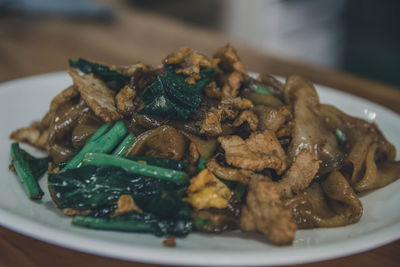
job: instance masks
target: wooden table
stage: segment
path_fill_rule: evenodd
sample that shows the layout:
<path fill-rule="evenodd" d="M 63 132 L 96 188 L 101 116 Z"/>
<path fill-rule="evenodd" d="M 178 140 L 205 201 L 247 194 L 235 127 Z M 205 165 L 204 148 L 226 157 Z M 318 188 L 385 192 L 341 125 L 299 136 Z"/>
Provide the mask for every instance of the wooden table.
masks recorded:
<path fill-rule="evenodd" d="M 208 55 L 212 55 L 216 48 L 222 46 L 229 40 L 217 33 L 204 30 L 183 24 L 172 19 L 144 12 L 123 8 L 119 6 L 116 19 L 112 24 L 84 21 L 69 21 L 52 18 L 39 19 L 35 18 L 7 17 L 0 18 L 0 82 L 35 74 L 44 73 L 66 69 L 68 59 L 82 57 L 115 64 L 129 64 L 140 61 L 157 66 L 168 53 L 184 46 L 190 46 Z M 340 72 L 282 58 L 267 54 L 237 42 L 233 42 L 249 71 L 268 72 L 283 76 L 295 73 L 305 76 L 317 83 L 325 85 L 369 99 L 400 113 L 400 91 L 396 88 Z M 157 266 L 143 263 L 134 263 L 92 255 L 63 248 L 30 238 L 4 228 L 0 226 L 0 266 L 146 266 Z M 347 257 L 302 266 L 400 266 L 400 240 L 390 244 L 370 251 Z"/>

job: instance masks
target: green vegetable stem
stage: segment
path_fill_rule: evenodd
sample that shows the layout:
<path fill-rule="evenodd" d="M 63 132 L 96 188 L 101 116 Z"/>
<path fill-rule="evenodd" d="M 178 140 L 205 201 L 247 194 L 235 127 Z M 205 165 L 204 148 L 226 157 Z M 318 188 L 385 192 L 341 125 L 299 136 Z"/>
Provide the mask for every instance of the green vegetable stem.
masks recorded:
<path fill-rule="evenodd" d="M 106 123 L 107 124 L 103 124 L 90 138 L 89 137 L 87 142 L 90 142 L 95 141 L 100 137 L 106 133 L 111 127 L 111 125 Z"/>
<path fill-rule="evenodd" d="M 154 231 L 152 225 L 144 221 L 134 220 L 123 220 L 116 218 L 117 219 L 101 218 L 90 217 L 80 216 L 75 216 L 72 222 L 74 225 L 86 227 L 95 229 L 112 230 L 132 232 L 150 233 Z"/>
<path fill-rule="evenodd" d="M 266 88 L 259 84 L 254 82 L 250 84 L 250 88 L 255 92 L 261 94 L 267 95 L 271 95 L 271 91 L 270 93 Z"/>
<path fill-rule="evenodd" d="M 82 161 L 84 165 L 109 166 L 120 167 L 124 169 L 129 172 L 155 178 L 162 179 L 174 182 L 180 184 L 187 183 L 189 179 L 188 175 L 184 172 L 160 167 L 141 163 L 131 160 L 101 153 L 86 153 L 84 156 Z"/>
<path fill-rule="evenodd" d="M 130 145 L 131 144 L 135 137 L 133 133 L 131 133 L 127 135 L 119 145 L 113 152 L 112 154 L 115 156 L 124 156 L 124 155 L 128 149 Z"/>
<path fill-rule="evenodd" d="M 197 167 L 199 171 L 200 171 L 206 168 L 206 162 L 204 158 L 202 157 L 200 157 L 198 161 Z"/>
<path fill-rule="evenodd" d="M 144 161 L 146 164 L 153 165 L 161 167 L 168 169 L 178 170 L 180 171 L 185 169 L 188 165 L 188 163 L 184 161 L 156 157 L 142 156 L 129 156 L 128 159 L 136 161 Z"/>
<path fill-rule="evenodd" d="M 344 146 L 347 142 L 347 139 L 344 133 L 339 129 L 335 129 L 334 132 L 335 135 L 337 139 L 340 146 Z"/>
<path fill-rule="evenodd" d="M 43 195 L 43 192 L 40 187 L 36 179 L 29 166 L 29 162 L 24 159 L 22 150 L 20 149 L 19 144 L 15 142 L 11 146 L 11 151 L 12 163 L 16 172 L 18 176 L 22 182 L 26 192 L 30 199 L 35 200 L 41 199 Z"/>
<path fill-rule="evenodd" d="M 116 145 L 118 145 L 121 141 L 127 134 L 127 129 L 123 122 L 119 121 L 120 122 L 115 123 L 113 127 L 107 132 L 106 132 L 109 127 L 110 126 L 106 124 L 99 128 L 99 130 L 95 132 L 93 136 L 89 138 L 85 145 L 70 161 L 60 172 L 63 172 L 69 169 L 74 168 L 80 167 L 82 159 L 86 153 L 91 152 L 95 152 L 108 153 L 112 151 Z"/>
<path fill-rule="evenodd" d="M 111 230 L 146 233 L 153 233 L 157 236 L 167 236 L 171 235 L 179 237 L 185 237 L 192 229 L 192 222 L 188 219 L 162 219 L 151 214 L 141 214 L 135 211 L 131 211 L 112 218 L 99 218 L 79 216 L 74 217 L 72 222 L 74 225 L 97 229 Z"/>

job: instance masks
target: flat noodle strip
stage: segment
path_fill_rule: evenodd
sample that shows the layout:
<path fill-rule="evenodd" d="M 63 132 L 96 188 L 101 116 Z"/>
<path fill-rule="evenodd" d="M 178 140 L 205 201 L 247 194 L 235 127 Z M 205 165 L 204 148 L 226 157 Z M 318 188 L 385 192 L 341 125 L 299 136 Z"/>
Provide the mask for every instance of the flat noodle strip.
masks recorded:
<path fill-rule="evenodd" d="M 357 192 L 374 189 L 388 184 L 399 178 L 398 166 L 400 162 L 394 162 L 396 151 L 393 145 L 389 143 L 380 131 L 375 123 L 370 123 L 358 118 L 353 117 L 346 114 L 334 107 L 329 105 L 321 105 L 321 116 L 327 123 L 331 129 L 340 129 L 345 135 L 347 139 L 347 149 L 349 152 L 348 156 L 345 160 L 345 167 L 352 170 L 349 175 L 350 183 Z M 385 171 L 382 166 L 389 167 L 390 171 Z M 381 166 L 379 169 L 377 165 Z"/>
<path fill-rule="evenodd" d="M 389 161 L 380 163 L 376 163 L 375 160 L 376 152 L 377 154 L 378 145 L 375 143 L 369 147 L 365 162 L 365 173 L 361 179 L 354 186 L 355 190 L 360 191 L 370 190 L 382 187 L 394 181 L 400 177 L 400 162 Z"/>
<path fill-rule="evenodd" d="M 307 228 L 324 227 L 335 227 L 348 225 L 359 221 L 363 210 L 362 205 L 351 186 L 341 173 L 336 171 L 331 173 L 322 184 L 314 183 L 308 188 L 304 194 L 285 201 L 285 205 L 291 208 L 293 216 L 299 228 L 303 229 Z"/>
<path fill-rule="evenodd" d="M 338 214 L 331 218 L 321 221 L 321 227 L 333 227 L 346 225 L 351 224 L 358 222 L 361 217 L 363 210 L 362 204 L 356 195 L 354 191 L 350 185 L 341 173 L 336 171 L 331 173 L 326 180 L 322 183 L 322 187 L 325 193 L 328 197 L 334 211 Z"/>

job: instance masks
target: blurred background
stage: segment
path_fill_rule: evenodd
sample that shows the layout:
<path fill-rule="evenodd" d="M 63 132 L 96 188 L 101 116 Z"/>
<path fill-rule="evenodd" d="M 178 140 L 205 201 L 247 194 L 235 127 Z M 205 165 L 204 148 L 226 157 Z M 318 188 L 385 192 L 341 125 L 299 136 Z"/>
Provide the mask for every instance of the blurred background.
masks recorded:
<path fill-rule="evenodd" d="M 15 78 L 14 72 L 19 71 L 19 75 L 66 69 L 67 58 L 85 57 L 115 64 L 128 64 L 140 61 L 151 64 L 157 64 L 169 53 L 183 46 L 190 46 L 210 56 L 216 48 L 224 45 L 228 41 L 237 46 L 240 54 L 251 70 L 260 71 L 269 71 L 281 75 L 288 71 L 277 63 L 286 62 L 301 62 L 290 70 L 298 72 L 305 63 L 347 72 L 399 87 L 400 83 L 399 67 L 400 59 L 400 0 L 363 1 L 347 0 L 254 0 L 250 1 L 230 0 L 124 0 L 117 1 L 77 0 L 0 0 L 0 80 Z M 266 63 L 253 63 L 258 56 L 249 50 L 265 53 L 270 60 Z"/>

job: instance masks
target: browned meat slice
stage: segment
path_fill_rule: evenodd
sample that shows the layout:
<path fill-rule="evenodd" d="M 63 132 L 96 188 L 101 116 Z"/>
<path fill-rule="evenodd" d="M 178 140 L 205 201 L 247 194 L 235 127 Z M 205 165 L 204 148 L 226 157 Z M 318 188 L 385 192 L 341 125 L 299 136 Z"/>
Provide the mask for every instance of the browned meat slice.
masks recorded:
<path fill-rule="evenodd" d="M 283 198 L 289 198 L 307 188 L 317 173 L 318 171 L 320 162 L 315 154 L 313 154 L 306 150 L 302 150 L 296 157 L 294 161 L 288 170 L 284 175 L 282 179 L 278 182 L 280 189 L 280 193 Z"/>
<path fill-rule="evenodd" d="M 253 177 L 249 185 L 246 203 L 243 207 L 241 212 L 240 225 L 241 230 L 253 232 L 257 231 L 266 235 L 273 244 L 280 245 L 287 245 L 293 242 L 297 227 L 292 217 L 291 211 L 285 207 L 280 199 L 280 196 L 278 186 L 273 182 L 267 179 L 261 180 Z"/>
<path fill-rule="evenodd" d="M 256 174 L 249 170 L 243 169 L 237 169 L 221 166 L 214 157 L 208 161 L 207 162 L 207 167 L 213 174 L 222 179 L 227 180 L 239 182 L 244 184 L 248 184 L 250 180 L 250 178 L 254 176 Z"/>
<path fill-rule="evenodd" d="M 133 112 L 135 107 L 134 102 L 135 101 L 133 101 L 136 96 L 136 91 L 133 89 L 128 85 L 124 86 L 115 97 L 115 100 L 117 109 L 120 114 L 127 115 Z"/>
<path fill-rule="evenodd" d="M 26 142 L 33 145 L 40 137 L 40 130 L 32 126 L 28 126 L 28 127 L 21 128 L 11 133 L 10 138 L 15 140 L 19 142 Z"/>
<path fill-rule="evenodd" d="M 225 97 L 237 97 L 239 93 L 239 89 L 241 85 L 244 80 L 244 76 L 240 73 L 235 71 L 231 73 L 224 76 L 223 75 L 222 82 L 222 96 Z"/>
<path fill-rule="evenodd" d="M 187 57 L 193 52 L 192 48 L 188 47 L 182 47 L 177 53 L 173 53 L 167 56 L 168 57 L 164 60 L 164 64 L 168 64 L 177 65 L 182 63 L 186 57 Z"/>
<path fill-rule="evenodd" d="M 264 131 L 252 133 L 248 139 L 244 140 L 238 136 L 219 137 L 218 140 L 225 151 L 225 156 L 227 163 L 240 168 L 249 169 L 255 171 L 260 171 L 266 168 L 270 168 L 275 170 L 279 175 L 285 170 L 287 165 L 286 161 L 287 161 L 286 155 L 275 135 L 273 131 L 267 130 Z"/>
<path fill-rule="evenodd" d="M 260 121 L 259 125 L 259 129 L 262 130 L 268 129 L 273 131 L 276 132 L 288 121 L 289 121 L 291 117 L 291 113 L 288 107 L 284 106 L 283 106 L 278 109 L 273 108 L 259 105 L 254 107 L 254 111 L 258 116 Z"/>
<path fill-rule="evenodd" d="M 253 106 L 252 102 L 247 99 L 238 97 L 238 98 L 223 98 L 217 108 L 213 107 L 207 112 L 205 118 L 202 122 L 200 133 L 205 134 L 211 136 L 217 136 L 222 133 L 222 128 L 221 124 L 224 120 L 229 119 L 233 119 L 239 114 L 240 110 L 244 110 L 249 108 Z"/>
<path fill-rule="evenodd" d="M 235 49 L 229 44 L 219 49 L 216 53 L 214 57 L 220 60 L 220 64 L 219 65 L 225 74 L 220 77 L 220 84 L 222 88 L 222 97 L 237 97 L 239 93 L 239 89 L 244 81 L 247 74 L 245 69 L 237 54 Z"/>
<path fill-rule="evenodd" d="M 222 95 L 221 93 L 221 89 L 219 88 L 218 87 L 215 81 L 211 81 L 213 82 L 208 83 L 203 90 L 205 94 L 208 98 L 215 99 L 220 99 Z"/>
<path fill-rule="evenodd" d="M 110 66 L 110 69 L 114 70 L 126 76 L 130 76 L 130 87 L 134 89 L 137 93 L 141 92 L 144 88 L 154 82 L 154 81 L 156 77 L 156 73 L 154 69 L 150 66 L 144 64 L 144 63 L 140 62 L 135 64 L 127 66 L 116 66 L 114 65 Z M 113 84 L 112 82 L 111 85 Z"/>
<path fill-rule="evenodd" d="M 249 128 L 253 131 L 257 130 L 258 125 L 259 121 L 257 116 L 254 112 L 247 110 L 245 110 L 236 118 L 232 125 L 236 127 L 240 126 L 241 125 L 245 122 L 247 122 L 249 126 Z"/>
<path fill-rule="evenodd" d="M 234 98 L 232 98 L 226 97 L 228 98 L 223 98 L 220 103 L 223 108 L 228 112 L 229 109 L 244 110 L 253 107 L 253 103 L 249 100 L 245 98 L 238 97 Z"/>
<path fill-rule="evenodd" d="M 49 129 L 50 125 L 54 119 L 55 113 L 59 106 L 66 102 L 67 102 L 76 97 L 79 96 L 79 93 L 74 86 L 70 86 L 54 97 L 51 102 L 49 111 L 48 111 L 40 122 L 33 122 L 30 126 L 19 129 L 11 133 L 10 138 L 11 138 L 19 142 L 26 142 L 40 149 L 46 149 L 47 145 L 47 141 L 49 134 Z"/>
<path fill-rule="evenodd" d="M 46 149 L 47 140 L 48 136 L 48 130 L 41 130 L 40 128 L 36 127 L 33 125 L 30 126 L 22 128 L 16 130 L 11 133 L 10 138 L 16 141 L 21 142 L 25 142 L 34 146 L 37 148 L 42 149 Z"/>
<path fill-rule="evenodd" d="M 60 105 L 78 96 L 79 94 L 79 92 L 76 87 L 72 85 L 65 89 L 60 93 L 53 98 L 50 104 L 50 107 L 49 112 L 51 113 L 55 112 Z"/>
<path fill-rule="evenodd" d="M 118 120 L 122 118 L 122 117 L 117 111 L 115 104 L 114 96 L 114 92 L 107 87 L 104 82 L 97 78 L 93 74 L 89 74 L 81 76 L 74 70 L 70 70 L 70 74 L 74 82 L 74 84 L 81 94 L 81 97 L 93 111 L 96 115 L 100 117 L 103 121 L 107 123 L 111 123 Z"/>
<path fill-rule="evenodd" d="M 214 57 L 219 59 L 221 60 L 220 65 L 225 72 L 231 72 L 236 71 L 245 75 L 247 74 L 247 73 L 235 49 L 232 45 L 228 43 L 228 44 L 223 47 L 218 49 L 214 56 Z"/>
<path fill-rule="evenodd" d="M 188 47 L 184 47 L 179 51 L 168 56 L 164 61 L 165 64 L 172 64 L 180 66 L 175 70 L 178 74 L 179 73 L 183 74 L 187 76 L 186 81 L 190 84 L 194 84 L 197 80 L 201 78 L 200 73 L 200 68 L 209 68 L 213 66 L 213 62 L 209 60 L 206 56 L 196 52 L 192 49 Z"/>
<path fill-rule="evenodd" d="M 205 118 L 202 122 L 201 128 L 200 132 L 203 134 L 206 134 L 210 136 L 217 136 L 222 133 L 222 127 L 221 123 L 224 117 L 223 115 L 225 115 L 223 109 L 219 108 L 216 108 L 212 107 L 207 113 Z"/>
<path fill-rule="evenodd" d="M 149 66 L 148 66 L 141 62 L 135 64 L 127 66 L 114 66 L 116 65 L 110 66 L 110 69 L 114 70 L 126 76 L 133 76 L 139 71 L 147 71 L 150 69 Z"/>
<path fill-rule="evenodd" d="M 71 101 L 75 98 L 79 96 L 79 91 L 72 85 L 65 89 L 60 93 L 53 98 L 50 104 L 50 106 L 49 110 L 42 119 L 39 124 L 34 126 L 43 130 L 48 128 L 54 119 L 55 113 L 59 107 L 60 106 L 67 102 Z"/>

